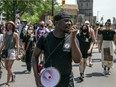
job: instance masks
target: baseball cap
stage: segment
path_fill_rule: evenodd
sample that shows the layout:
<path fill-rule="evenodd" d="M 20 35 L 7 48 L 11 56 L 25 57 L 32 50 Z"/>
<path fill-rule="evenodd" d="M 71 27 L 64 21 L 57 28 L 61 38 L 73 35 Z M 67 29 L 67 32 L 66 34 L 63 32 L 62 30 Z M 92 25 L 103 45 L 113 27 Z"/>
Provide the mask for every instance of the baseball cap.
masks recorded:
<path fill-rule="evenodd" d="M 89 21 L 85 21 L 85 24 L 89 24 Z"/>
<path fill-rule="evenodd" d="M 58 21 L 65 18 L 71 18 L 70 15 L 67 14 L 69 13 L 63 12 L 59 13 L 58 14 L 54 16 L 54 21 Z"/>

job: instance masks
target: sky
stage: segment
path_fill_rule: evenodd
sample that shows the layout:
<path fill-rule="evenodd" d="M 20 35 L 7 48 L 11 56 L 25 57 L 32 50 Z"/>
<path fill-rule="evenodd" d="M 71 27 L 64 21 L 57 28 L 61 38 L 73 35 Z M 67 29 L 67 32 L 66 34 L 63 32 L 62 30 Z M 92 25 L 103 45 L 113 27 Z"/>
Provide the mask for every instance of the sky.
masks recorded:
<path fill-rule="evenodd" d="M 104 23 L 107 19 L 111 19 L 112 21 L 113 17 L 116 17 L 116 6 L 115 8 L 116 4 L 116 0 L 93 0 L 93 16 L 97 16 L 97 19 L 101 20 L 100 19 L 102 16 L 104 19 Z M 65 0 L 66 2 L 66 4 L 76 4 L 76 0 Z M 57 3 L 58 1 L 61 5 L 62 0 L 57 0 Z"/>

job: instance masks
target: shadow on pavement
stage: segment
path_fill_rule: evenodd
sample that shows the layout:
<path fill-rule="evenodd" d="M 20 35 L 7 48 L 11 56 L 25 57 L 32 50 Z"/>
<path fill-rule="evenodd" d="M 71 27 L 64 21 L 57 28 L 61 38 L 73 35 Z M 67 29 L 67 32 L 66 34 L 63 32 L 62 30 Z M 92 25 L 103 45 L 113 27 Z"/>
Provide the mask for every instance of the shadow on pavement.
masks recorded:
<path fill-rule="evenodd" d="M 26 67 L 26 65 L 21 65 L 22 67 Z"/>
<path fill-rule="evenodd" d="M 26 70 L 22 71 L 14 72 L 16 74 L 26 74 L 25 71 Z"/>
<path fill-rule="evenodd" d="M 4 85 L 5 85 L 5 83 L 1 83 L 0 86 L 1 87 Z"/>
<path fill-rule="evenodd" d="M 94 72 L 95 73 L 85 74 L 85 77 L 89 78 L 94 77 L 107 77 L 109 76 L 104 76 L 102 73 Z M 82 81 L 81 82 L 79 81 L 79 77 L 75 77 L 77 78 L 74 78 L 74 80 L 76 83 L 81 83 Z M 84 80 L 84 79 L 83 78 L 83 80 Z"/>
<path fill-rule="evenodd" d="M 82 83 L 79 81 L 79 77 L 75 77 L 77 78 L 74 78 L 74 81 L 77 83 Z"/>
<path fill-rule="evenodd" d="M 92 59 L 93 62 L 101 62 L 101 61 L 100 57 L 99 59 Z"/>
<path fill-rule="evenodd" d="M 101 53 L 97 51 L 96 51 L 92 51 L 92 53 Z"/>
<path fill-rule="evenodd" d="M 79 62 L 78 64 L 73 64 L 72 67 L 75 67 L 79 66 Z"/>
<path fill-rule="evenodd" d="M 90 78 L 91 77 L 101 77 L 105 76 L 101 73 L 97 72 L 93 72 L 93 73 L 86 74 L 86 77 Z M 105 77 L 107 77 L 106 75 Z"/>

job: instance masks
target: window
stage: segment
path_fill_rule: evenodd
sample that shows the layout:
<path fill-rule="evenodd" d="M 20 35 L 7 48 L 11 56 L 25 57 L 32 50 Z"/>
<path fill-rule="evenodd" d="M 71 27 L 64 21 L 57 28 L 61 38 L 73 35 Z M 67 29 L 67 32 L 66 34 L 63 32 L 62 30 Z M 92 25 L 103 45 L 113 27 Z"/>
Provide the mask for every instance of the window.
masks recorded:
<path fill-rule="evenodd" d="M 88 7 L 88 3 L 86 3 L 87 8 Z"/>
<path fill-rule="evenodd" d="M 83 3 L 81 3 L 81 6 L 83 6 Z"/>

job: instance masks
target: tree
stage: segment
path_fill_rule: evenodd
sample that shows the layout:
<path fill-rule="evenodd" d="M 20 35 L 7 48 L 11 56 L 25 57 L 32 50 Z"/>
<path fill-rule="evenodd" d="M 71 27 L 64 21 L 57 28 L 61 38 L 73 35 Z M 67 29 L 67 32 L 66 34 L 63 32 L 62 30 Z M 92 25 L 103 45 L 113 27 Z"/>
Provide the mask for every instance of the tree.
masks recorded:
<path fill-rule="evenodd" d="M 35 2 L 32 3 L 34 4 L 29 4 L 28 9 L 27 7 L 27 12 L 26 10 L 22 17 L 22 19 L 26 19 L 28 21 L 32 21 L 30 22 L 36 23 L 40 20 L 44 20 L 45 18 L 45 16 L 50 15 L 48 16 L 52 15 L 52 0 L 39 0 Z M 61 8 L 55 0 L 54 1 L 54 14 L 56 14 L 56 11 L 57 13 L 60 9 Z"/>
<path fill-rule="evenodd" d="M 0 1 L 0 5 L 1 7 L 0 7 L 0 12 L 3 13 L 3 16 L 6 18 L 7 21 L 12 20 L 15 21 L 15 14 L 17 9 L 22 10 L 22 12 L 24 11 L 28 4 L 26 3 L 30 1 L 19 1 L 19 0 L 2 0 Z M 19 3 L 19 2 L 21 2 Z M 4 12 L 4 13 L 3 12 Z"/>
<path fill-rule="evenodd" d="M 5 17 L 7 21 L 11 20 L 15 20 L 16 10 L 19 10 L 21 14 L 20 17 L 22 19 L 26 19 L 26 20 L 31 22 L 34 23 L 38 22 L 39 20 L 44 19 L 41 17 L 44 17 L 46 15 L 51 15 L 52 7 L 52 0 L 35 0 L 37 1 L 33 0 L 1 0 L 0 3 L 0 12 L 2 13 L 4 12 L 3 16 Z M 56 2 L 55 0 L 54 0 L 57 5 L 59 6 L 56 7 L 55 5 L 57 11 L 58 9 L 59 11 L 60 7 Z"/>

